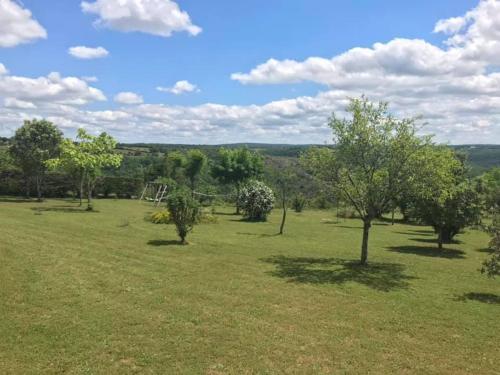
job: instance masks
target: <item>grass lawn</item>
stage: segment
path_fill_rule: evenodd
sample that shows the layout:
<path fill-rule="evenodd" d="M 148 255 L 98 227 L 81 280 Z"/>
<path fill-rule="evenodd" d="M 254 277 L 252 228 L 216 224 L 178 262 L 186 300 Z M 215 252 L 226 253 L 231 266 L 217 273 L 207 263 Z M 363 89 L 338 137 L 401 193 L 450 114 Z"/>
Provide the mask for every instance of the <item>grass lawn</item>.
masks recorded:
<path fill-rule="evenodd" d="M 358 259 L 361 239 L 361 222 L 356 220 L 334 221 L 332 211 L 290 212 L 284 236 L 276 236 L 281 215 L 277 210 L 267 223 L 250 223 L 239 221 L 230 208 L 220 210 L 219 223 L 198 226 L 189 237 L 190 246 L 178 246 L 173 226 L 151 224 L 144 220 L 146 213 L 154 210 L 149 202 L 96 200 L 96 213 L 83 212 L 71 201 L 53 200 L 41 203 L 3 199 L 0 203 L 0 369 L 1 374 L 64 373 L 262 374 L 293 373 L 301 374 L 342 373 L 498 374 L 500 358 L 500 280 L 489 280 L 477 271 L 488 254 L 485 249 L 488 237 L 481 232 L 471 231 L 459 236 L 460 243 L 450 245 L 442 252 L 436 250 L 432 231 L 426 227 L 379 222 L 371 228 L 369 267 L 361 268 L 351 261 Z"/>

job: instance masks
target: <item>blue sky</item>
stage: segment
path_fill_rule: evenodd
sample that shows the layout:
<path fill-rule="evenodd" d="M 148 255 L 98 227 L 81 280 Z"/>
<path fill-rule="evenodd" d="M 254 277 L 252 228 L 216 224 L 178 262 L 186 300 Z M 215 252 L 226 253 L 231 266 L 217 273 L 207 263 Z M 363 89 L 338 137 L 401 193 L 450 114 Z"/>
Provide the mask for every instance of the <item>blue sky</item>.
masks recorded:
<path fill-rule="evenodd" d="M 488 30 L 479 36 L 470 31 L 475 24 L 489 24 L 484 15 L 500 25 L 499 14 L 491 15 L 491 9 L 497 9 L 498 1 L 400 1 L 254 0 L 250 1 L 148 0 L 86 0 L 90 4 L 101 3 L 148 6 L 148 2 L 174 4 L 190 18 L 188 24 L 203 29 L 195 35 L 182 27 L 167 37 L 152 32 L 130 31 L 136 24 L 132 18 L 121 28 L 108 22 L 94 23 L 103 13 L 83 11 L 82 1 L 0 0 L 0 4 L 15 3 L 21 9 L 30 11 L 33 19 L 46 31 L 46 37 L 39 37 L 0 48 L 0 62 L 7 72 L 3 76 L 36 79 L 57 71 L 61 77 L 97 77 L 97 82 L 87 82 L 88 86 L 99 90 L 106 99 L 86 99 L 84 104 L 65 103 L 59 98 L 45 100 L 11 90 L 4 94 L 0 83 L 0 98 L 4 98 L 4 107 L 0 112 L 0 134 L 9 136 L 25 117 L 41 116 L 57 120 L 70 137 L 79 126 L 95 132 L 107 130 L 123 141 L 151 141 L 197 143 L 218 143 L 240 141 L 303 143 L 328 141 L 331 137 L 325 123 L 331 111 L 342 112 L 348 96 L 365 94 L 374 99 L 394 101 L 394 112 L 403 115 L 422 115 L 439 142 L 464 143 L 500 143 L 498 126 L 499 113 L 486 109 L 487 115 L 480 115 L 478 110 L 466 112 L 459 104 L 464 102 L 490 104 L 500 93 L 477 88 L 465 97 L 463 85 L 475 79 L 496 82 L 496 65 L 489 56 L 469 57 L 467 48 L 492 35 Z M 405 39 L 383 61 L 382 73 L 372 72 L 376 78 L 387 75 L 387 80 L 375 83 L 362 72 L 348 73 L 348 63 L 339 74 L 334 66 L 330 77 L 324 77 L 328 72 L 315 76 L 317 69 L 306 64 L 308 58 L 320 58 L 326 62 L 357 47 L 372 49 L 375 43 L 389 44 L 398 39 Z M 453 68 L 443 73 L 429 73 L 430 66 L 422 74 L 420 65 L 407 73 L 407 51 L 414 53 L 416 47 L 432 49 L 430 58 L 441 58 Z M 448 88 L 419 100 L 429 88 L 454 81 L 456 112 L 432 110 L 432 103 L 443 95 L 443 104 L 451 100 Z M 76 46 L 101 47 L 108 51 L 106 58 L 80 59 L 69 54 L 68 49 Z M 197 86 L 196 90 L 179 94 L 157 90 L 158 85 L 167 88 L 184 79 Z M 433 32 L 439 20 L 448 20 L 453 17 L 464 17 L 464 26 L 458 31 L 447 25 L 441 32 Z M 121 92 L 131 92 L 142 98 L 141 103 L 119 103 L 112 99 Z M 455 35 L 463 35 L 472 41 L 453 45 L 444 43 Z M 276 71 L 265 68 L 252 72 L 272 58 L 276 60 Z M 398 86 L 405 79 L 405 84 L 390 92 L 380 90 L 384 85 L 393 86 L 396 78 Z M 285 74 L 287 60 L 295 61 L 294 72 Z M 12 105 L 13 99 L 34 105 Z M 244 79 L 231 78 L 233 73 L 243 73 Z M 296 98 L 305 98 L 297 110 Z M 407 82 L 417 80 L 421 81 L 408 88 Z M 417 45 L 414 40 L 424 40 L 425 46 Z M 10 32 L 0 27 L 0 45 L 3 32 Z M 143 115 L 147 110 L 156 115 Z M 439 60 L 433 68 L 439 70 Z M 454 74 L 461 69 L 467 73 Z M 476 9 L 472 16 L 465 15 Z"/>

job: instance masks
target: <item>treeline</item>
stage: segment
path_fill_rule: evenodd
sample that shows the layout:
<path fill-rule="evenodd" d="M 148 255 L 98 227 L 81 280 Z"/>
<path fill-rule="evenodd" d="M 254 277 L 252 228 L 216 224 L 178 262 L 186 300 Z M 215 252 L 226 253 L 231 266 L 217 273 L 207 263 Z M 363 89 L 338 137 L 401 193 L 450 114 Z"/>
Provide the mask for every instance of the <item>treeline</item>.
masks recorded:
<path fill-rule="evenodd" d="M 396 210 L 403 215 L 403 220 L 433 226 L 439 248 L 450 242 L 467 226 L 483 226 L 482 217 L 499 215 L 500 199 L 500 168 L 494 168 L 478 177 L 472 177 L 466 154 L 461 150 L 435 144 L 430 136 L 418 136 L 414 118 L 397 119 L 388 112 L 387 103 L 372 103 L 362 97 L 351 101 L 346 111 L 352 116 L 342 120 L 333 115 L 329 121 L 336 147 L 317 146 L 304 149 L 298 158 L 283 156 L 263 156 L 261 152 L 245 147 L 213 147 L 198 148 L 183 146 L 178 149 L 159 149 L 144 155 L 144 144 L 118 149 L 116 141 L 106 133 L 94 137 L 80 128 L 76 140 L 63 139 L 61 131 L 50 122 L 43 120 L 26 121 L 0 153 L 0 193 L 30 195 L 34 188 L 39 201 L 44 196 L 78 196 L 81 204 L 85 196 L 90 211 L 94 195 L 132 198 L 138 195 L 146 183 L 153 181 L 167 188 L 168 206 L 183 242 L 196 219 L 198 205 L 209 197 L 235 204 L 237 214 L 242 213 L 247 220 L 266 220 L 268 214 L 277 204 L 282 210 L 280 234 L 284 231 L 288 206 L 300 212 L 306 204 L 320 208 L 336 207 L 339 215 L 361 219 L 363 223 L 361 263 L 367 263 L 369 232 L 373 222 L 391 213 L 393 223 Z"/>

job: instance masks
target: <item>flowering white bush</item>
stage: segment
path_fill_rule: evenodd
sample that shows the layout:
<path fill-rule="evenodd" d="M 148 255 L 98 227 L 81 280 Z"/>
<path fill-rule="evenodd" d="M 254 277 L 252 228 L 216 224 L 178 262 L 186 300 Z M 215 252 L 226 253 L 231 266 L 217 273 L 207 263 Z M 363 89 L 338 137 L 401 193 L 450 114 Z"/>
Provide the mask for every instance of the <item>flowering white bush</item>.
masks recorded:
<path fill-rule="evenodd" d="M 270 187 L 259 181 L 251 181 L 241 189 L 238 199 L 238 204 L 247 219 L 255 221 L 266 221 L 268 215 L 273 208 L 274 200 L 274 194 Z"/>

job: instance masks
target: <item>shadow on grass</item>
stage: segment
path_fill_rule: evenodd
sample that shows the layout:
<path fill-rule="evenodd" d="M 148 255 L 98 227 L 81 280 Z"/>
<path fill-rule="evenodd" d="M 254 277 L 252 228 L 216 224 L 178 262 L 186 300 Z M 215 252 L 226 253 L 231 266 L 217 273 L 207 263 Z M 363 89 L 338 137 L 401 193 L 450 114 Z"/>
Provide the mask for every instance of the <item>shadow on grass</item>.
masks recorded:
<path fill-rule="evenodd" d="M 407 254 L 411 254 L 430 257 L 437 257 L 451 259 L 461 259 L 465 258 L 463 251 L 455 249 L 451 249 L 445 248 L 440 250 L 436 247 L 406 246 L 394 246 L 392 247 L 388 247 L 389 251 Z"/>
<path fill-rule="evenodd" d="M 466 293 L 460 296 L 457 296 L 456 299 L 458 301 L 465 301 L 469 300 L 476 301 L 489 304 L 500 304 L 500 296 L 490 293 L 476 293 L 472 292 L 470 293 Z"/>
<path fill-rule="evenodd" d="M 354 282 L 365 285 L 373 289 L 386 292 L 397 289 L 407 289 L 409 285 L 408 281 L 415 278 L 404 274 L 405 266 L 395 263 L 387 263 L 371 262 L 367 265 L 361 265 L 356 261 L 334 258 L 286 257 L 288 256 L 271 256 L 271 257 L 260 259 L 261 261 L 272 264 L 276 266 L 276 270 L 267 272 L 273 276 L 288 279 L 288 282 L 318 284 L 343 284 L 347 282 Z"/>
<path fill-rule="evenodd" d="M 37 202 L 36 199 L 20 198 L 15 198 L 4 197 L 0 198 L 0 203 L 35 203 Z"/>
<path fill-rule="evenodd" d="M 486 247 L 488 248 L 483 248 L 475 250 L 478 252 L 490 254 L 494 253 L 495 250 L 491 248 L 490 248 Z"/>
<path fill-rule="evenodd" d="M 80 207 L 66 206 L 60 206 L 58 207 L 34 207 L 30 208 L 37 213 L 50 212 L 55 212 L 74 213 L 97 213 L 100 211 L 94 210 L 89 211 L 84 208 Z"/>
<path fill-rule="evenodd" d="M 163 246 L 182 245 L 183 245 L 181 241 L 179 240 L 151 240 L 147 242 L 148 245 L 158 247 Z"/>
<path fill-rule="evenodd" d="M 432 243 L 437 244 L 437 238 L 409 238 L 409 240 L 417 242 L 428 243 Z M 463 243 L 459 240 L 455 240 L 455 239 L 448 242 L 446 243 L 449 244 L 458 244 Z"/>
<path fill-rule="evenodd" d="M 237 232 L 238 235 L 256 236 L 261 237 L 272 237 L 279 236 L 279 233 L 271 234 L 263 234 L 257 233 L 241 232 Z"/>

